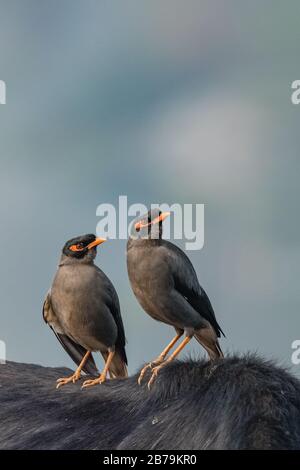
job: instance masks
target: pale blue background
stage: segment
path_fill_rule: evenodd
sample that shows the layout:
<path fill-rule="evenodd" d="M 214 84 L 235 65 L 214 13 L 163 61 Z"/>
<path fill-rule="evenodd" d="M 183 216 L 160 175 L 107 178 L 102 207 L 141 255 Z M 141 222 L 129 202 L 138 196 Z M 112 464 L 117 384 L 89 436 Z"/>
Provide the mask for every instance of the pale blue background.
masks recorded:
<path fill-rule="evenodd" d="M 72 364 L 50 331 L 42 322 L 41 305 L 55 271 L 61 247 L 67 238 L 96 230 L 96 206 L 103 202 L 116 203 L 120 194 L 127 194 L 130 202 L 206 203 L 205 247 L 202 251 L 189 254 L 214 306 L 218 318 L 228 338 L 221 343 L 226 352 L 256 351 L 287 366 L 291 365 L 291 341 L 300 338 L 299 306 L 299 170 L 299 130 L 300 108 L 291 104 L 291 82 L 299 78 L 300 2 L 291 0 L 229 1 L 155 0 L 150 1 L 42 0 L 1 0 L 0 5 L 0 78 L 7 83 L 7 105 L 0 105 L 0 135 L 1 305 L 0 338 L 7 342 L 8 359 L 56 366 Z M 173 335 L 172 329 L 155 322 L 142 312 L 130 290 L 125 265 L 125 240 L 104 244 L 97 261 L 114 282 L 119 294 L 128 341 L 128 354 L 131 373 L 143 362 L 156 356 Z M 195 355 L 203 353 L 196 342 L 191 347 Z M 293 371 L 299 374 L 300 366 L 293 366 Z"/>

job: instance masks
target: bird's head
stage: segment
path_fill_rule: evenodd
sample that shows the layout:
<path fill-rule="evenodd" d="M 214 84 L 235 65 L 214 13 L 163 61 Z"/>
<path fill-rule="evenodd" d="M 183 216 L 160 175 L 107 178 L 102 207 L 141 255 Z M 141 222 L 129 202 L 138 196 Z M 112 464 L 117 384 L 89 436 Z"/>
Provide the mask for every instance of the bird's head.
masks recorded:
<path fill-rule="evenodd" d="M 170 212 L 162 212 L 158 209 L 153 209 L 148 211 L 148 213 L 141 216 L 134 220 L 132 228 L 132 234 L 134 238 L 153 239 L 157 239 L 162 237 L 162 223 L 170 214 Z"/>
<path fill-rule="evenodd" d="M 101 244 L 107 240 L 103 238 L 98 238 L 93 234 L 87 234 L 85 235 L 79 236 L 69 240 L 65 244 L 62 251 L 64 255 L 75 260 L 79 260 L 87 262 L 92 262 L 96 256 L 97 246 Z"/>

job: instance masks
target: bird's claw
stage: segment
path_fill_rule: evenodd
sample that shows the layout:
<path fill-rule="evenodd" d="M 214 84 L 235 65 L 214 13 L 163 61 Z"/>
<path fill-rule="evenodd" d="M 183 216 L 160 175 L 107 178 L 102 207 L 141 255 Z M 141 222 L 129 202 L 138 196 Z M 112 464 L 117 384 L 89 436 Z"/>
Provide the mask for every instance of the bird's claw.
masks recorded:
<path fill-rule="evenodd" d="M 87 388 L 95 385 L 104 383 L 106 380 L 106 376 L 102 375 L 99 378 L 95 379 L 91 379 L 84 381 L 84 382 L 81 388 Z"/>
<path fill-rule="evenodd" d="M 148 389 L 150 390 L 153 383 L 155 381 L 158 374 L 159 370 L 165 366 L 165 363 L 164 363 L 157 366 L 152 369 L 152 374 L 150 379 L 148 383 Z"/>
<path fill-rule="evenodd" d="M 153 363 L 151 362 L 149 363 L 143 367 L 143 368 L 140 373 L 138 380 L 138 385 L 141 385 L 142 383 L 143 378 L 145 374 L 148 369 L 152 369 L 153 365 Z"/>
<path fill-rule="evenodd" d="M 149 369 L 153 370 L 154 367 L 160 365 L 164 360 L 163 358 L 159 358 L 154 361 L 150 362 L 144 366 L 140 373 L 138 380 L 138 385 L 141 385 L 142 383 L 142 381 L 147 370 Z"/>
<path fill-rule="evenodd" d="M 75 384 L 75 382 L 79 380 L 80 378 L 80 374 L 74 373 L 72 376 L 64 378 L 61 378 L 57 379 L 57 382 L 56 389 L 59 389 L 60 387 L 65 385 L 71 382 Z"/>

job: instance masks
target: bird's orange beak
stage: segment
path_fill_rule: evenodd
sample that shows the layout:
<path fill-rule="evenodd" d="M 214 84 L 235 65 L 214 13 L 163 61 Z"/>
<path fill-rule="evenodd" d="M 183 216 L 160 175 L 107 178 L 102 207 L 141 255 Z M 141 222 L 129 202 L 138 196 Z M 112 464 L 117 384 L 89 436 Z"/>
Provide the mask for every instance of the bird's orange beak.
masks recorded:
<path fill-rule="evenodd" d="M 152 225 L 156 224 L 160 222 L 163 222 L 170 214 L 170 212 L 164 212 L 157 217 L 151 222 Z M 135 225 L 135 230 L 138 231 L 142 228 L 144 228 L 151 224 L 144 224 L 141 222 L 137 222 Z"/>
<path fill-rule="evenodd" d="M 92 249 L 92 248 L 101 244 L 105 242 L 107 240 L 104 238 L 96 238 L 95 241 L 92 242 L 88 245 L 87 246 L 88 249 Z"/>
<path fill-rule="evenodd" d="M 163 213 L 152 221 L 152 224 L 157 224 L 155 223 L 163 222 L 169 215 L 170 217 L 170 212 L 163 212 Z"/>

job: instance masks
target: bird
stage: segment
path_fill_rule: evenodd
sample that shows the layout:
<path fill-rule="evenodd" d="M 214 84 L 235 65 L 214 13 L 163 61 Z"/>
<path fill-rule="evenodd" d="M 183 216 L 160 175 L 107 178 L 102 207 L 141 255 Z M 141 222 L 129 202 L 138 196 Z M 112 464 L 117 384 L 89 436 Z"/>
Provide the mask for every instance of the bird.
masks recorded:
<path fill-rule="evenodd" d="M 152 372 L 148 385 L 150 389 L 160 370 L 177 356 L 193 337 L 203 346 L 212 361 L 224 357 L 218 339 L 221 335 L 225 336 L 216 319 L 214 311 L 208 296 L 199 283 L 196 272 L 189 258 L 179 247 L 169 241 L 162 238 L 163 229 L 162 224 L 171 212 L 162 212 L 158 209 L 152 209 L 146 214 L 136 218 L 131 225 L 130 235 L 127 244 L 127 265 L 128 275 L 133 292 L 141 306 L 153 319 L 174 327 L 177 334 L 155 360 L 145 365 L 141 371 L 138 380 L 140 386 L 147 370 L 151 368 Z M 186 337 L 166 360 L 167 355 L 183 335 Z"/>
<path fill-rule="evenodd" d="M 68 240 L 63 247 L 58 267 L 51 287 L 46 296 L 43 306 L 43 319 L 50 327 L 65 350 L 78 366 L 75 372 L 71 376 L 58 379 L 56 389 L 71 382 L 74 383 L 80 379 L 82 370 L 85 374 L 99 377 L 83 381 L 82 389 L 105 382 L 108 372 L 111 378 L 127 378 L 127 358 L 125 348 L 125 335 L 118 296 L 113 284 L 100 268 L 94 264 L 98 246 L 107 240 L 103 238 L 98 238 L 93 234 L 86 234 Z M 104 368 L 100 376 L 91 352 L 101 352 L 105 362 Z"/>

